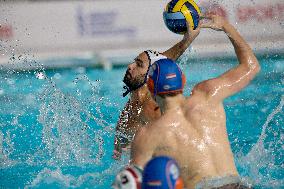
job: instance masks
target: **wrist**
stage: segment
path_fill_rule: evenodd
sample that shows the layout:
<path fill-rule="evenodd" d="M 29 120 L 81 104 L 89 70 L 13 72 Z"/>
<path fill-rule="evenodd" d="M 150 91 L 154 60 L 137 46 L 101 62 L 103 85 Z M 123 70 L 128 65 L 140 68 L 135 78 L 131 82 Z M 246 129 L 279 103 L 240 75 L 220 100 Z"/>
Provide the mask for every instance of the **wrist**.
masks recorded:
<path fill-rule="evenodd" d="M 183 40 L 181 42 L 183 48 L 187 48 L 192 42 L 194 39 L 191 37 L 187 37 L 183 38 Z"/>
<path fill-rule="evenodd" d="M 230 23 L 226 22 L 226 24 L 225 22 L 222 28 L 225 33 L 229 33 L 233 30 L 235 30 L 235 29 Z"/>

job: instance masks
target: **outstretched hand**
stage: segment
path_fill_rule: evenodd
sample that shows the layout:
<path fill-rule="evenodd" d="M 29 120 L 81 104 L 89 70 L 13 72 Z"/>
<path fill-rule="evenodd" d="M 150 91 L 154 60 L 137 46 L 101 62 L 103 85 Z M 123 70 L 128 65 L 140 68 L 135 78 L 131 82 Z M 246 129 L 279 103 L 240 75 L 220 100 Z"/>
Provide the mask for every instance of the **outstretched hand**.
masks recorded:
<path fill-rule="evenodd" d="M 225 26 L 230 23 L 224 18 L 220 16 L 216 15 L 210 15 L 202 18 L 206 19 L 210 22 L 206 22 L 202 23 L 201 28 L 210 28 L 217 31 L 223 31 Z"/>

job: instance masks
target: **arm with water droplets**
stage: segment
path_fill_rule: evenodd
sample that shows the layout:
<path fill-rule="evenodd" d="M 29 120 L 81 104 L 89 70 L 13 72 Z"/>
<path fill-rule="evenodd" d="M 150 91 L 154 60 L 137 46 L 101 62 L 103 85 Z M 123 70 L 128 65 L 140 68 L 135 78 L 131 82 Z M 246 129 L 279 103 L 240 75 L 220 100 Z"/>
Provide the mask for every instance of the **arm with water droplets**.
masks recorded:
<path fill-rule="evenodd" d="M 129 123 L 129 117 L 130 105 L 130 101 L 128 101 L 125 106 L 119 117 L 119 119 L 116 125 L 115 137 L 114 142 L 114 147 L 113 156 L 111 156 L 115 159 L 120 159 L 123 148 L 125 148 L 127 144 L 123 143 L 126 141 L 121 141 L 125 138 L 126 140 L 126 137 L 128 135 L 124 133 L 127 132 L 127 127 Z M 122 134 L 127 135 L 126 136 L 122 136 L 124 135 Z"/>
<path fill-rule="evenodd" d="M 243 88 L 247 86 L 260 70 L 260 66 L 257 59 L 254 54 L 252 50 L 248 44 L 234 27 L 227 21 L 223 17 L 212 15 L 206 18 L 211 22 L 202 24 L 201 28 L 209 28 L 218 31 L 224 31 L 229 38 L 234 47 L 235 52 L 239 61 L 239 65 L 231 69 L 220 76 L 216 78 L 205 81 L 198 84 L 199 89 L 207 92 L 212 97 L 222 100 L 227 97 L 234 94 L 239 91 Z"/>

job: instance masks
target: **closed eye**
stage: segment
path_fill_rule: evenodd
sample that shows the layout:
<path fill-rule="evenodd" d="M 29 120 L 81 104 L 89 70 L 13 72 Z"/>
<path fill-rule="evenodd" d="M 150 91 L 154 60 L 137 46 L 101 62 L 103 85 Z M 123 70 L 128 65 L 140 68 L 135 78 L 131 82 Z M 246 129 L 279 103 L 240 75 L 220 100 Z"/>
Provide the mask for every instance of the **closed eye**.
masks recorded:
<path fill-rule="evenodd" d="M 140 67 L 143 67 L 143 63 L 139 62 L 136 64 Z"/>
<path fill-rule="evenodd" d="M 144 65 L 143 61 L 140 59 L 136 58 L 135 61 L 138 67 L 143 67 Z"/>

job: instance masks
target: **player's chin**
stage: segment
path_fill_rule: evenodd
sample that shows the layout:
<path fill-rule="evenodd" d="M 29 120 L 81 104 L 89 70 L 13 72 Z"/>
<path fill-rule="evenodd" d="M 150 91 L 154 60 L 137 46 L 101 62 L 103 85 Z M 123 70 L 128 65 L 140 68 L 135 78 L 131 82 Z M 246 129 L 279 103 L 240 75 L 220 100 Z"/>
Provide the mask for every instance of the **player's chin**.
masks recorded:
<path fill-rule="evenodd" d="M 126 74 L 123 80 L 123 81 L 127 86 L 131 86 L 132 82 L 133 83 L 132 79 L 128 78 Z"/>
<path fill-rule="evenodd" d="M 128 72 L 126 72 L 124 76 L 124 77 L 123 81 L 128 83 L 131 82 L 132 78 L 131 74 Z"/>

